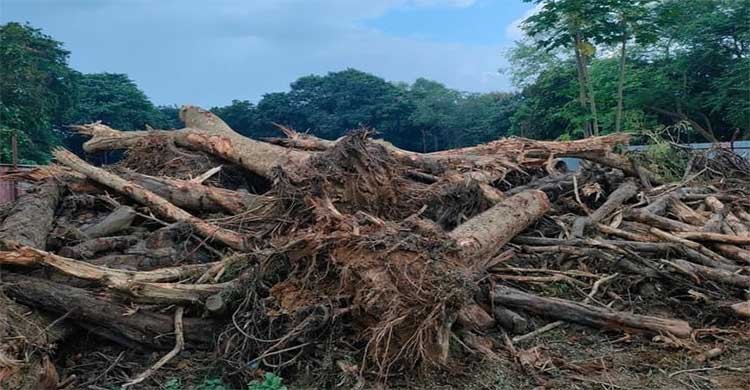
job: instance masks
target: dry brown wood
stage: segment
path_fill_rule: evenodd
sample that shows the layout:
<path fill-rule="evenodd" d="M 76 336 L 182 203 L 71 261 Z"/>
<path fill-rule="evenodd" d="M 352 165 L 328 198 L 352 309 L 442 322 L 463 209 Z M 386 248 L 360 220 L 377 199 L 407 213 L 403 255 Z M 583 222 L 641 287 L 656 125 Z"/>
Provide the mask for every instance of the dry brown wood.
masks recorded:
<path fill-rule="evenodd" d="M 159 217 L 172 221 L 182 221 L 193 227 L 198 233 L 207 238 L 214 239 L 232 248 L 241 250 L 245 248 L 247 244 L 245 237 L 233 231 L 216 226 L 192 215 L 176 206 L 159 196 L 141 186 L 124 179 L 103 169 L 92 166 L 68 151 L 63 149 L 56 149 L 53 153 L 57 161 L 85 175 L 90 179 L 129 196 L 138 202 L 147 206 Z"/>
<path fill-rule="evenodd" d="M 7 216 L 0 226 L 0 241 L 17 243 L 21 245 L 44 248 L 54 220 L 54 216 L 60 197 L 61 187 L 55 179 L 48 179 L 18 199 L 9 211 Z"/>
<path fill-rule="evenodd" d="M 519 233 L 545 214 L 550 209 L 550 203 L 545 193 L 537 190 L 530 190 L 505 199 L 491 208 L 460 225 L 448 234 L 455 240 L 464 253 L 475 255 L 483 254 L 488 256 L 492 255 Z"/>
<path fill-rule="evenodd" d="M 171 348 L 173 338 L 164 336 L 172 333 L 172 322 L 169 316 L 141 310 L 134 310 L 127 306 L 102 297 L 86 290 L 27 276 L 11 273 L 3 273 L 3 289 L 8 295 L 25 304 L 60 314 L 68 313 L 70 320 L 78 320 L 77 324 L 96 334 L 128 347 L 138 347 L 142 345 L 162 349 Z M 186 341 L 192 342 L 194 347 L 209 347 L 213 342 L 215 323 L 211 320 L 187 318 L 184 321 L 184 332 Z"/>
<path fill-rule="evenodd" d="M 674 235 L 678 237 L 690 240 L 701 241 L 719 242 L 722 243 L 738 245 L 750 245 L 750 237 L 709 232 L 699 232 L 675 232 Z"/>
<path fill-rule="evenodd" d="M 141 303 L 164 304 L 196 304 L 204 302 L 207 298 L 211 296 L 233 288 L 236 284 L 233 282 L 210 284 L 191 284 L 169 283 L 135 282 L 129 282 L 122 284 L 116 285 L 114 289 L 117 292 L 123 294 L 133 301 Z"/>
<path fill-rule="evenodd" d="M 271 197 L 209 186 L 191 181 L 145 175 L 130 171 L 123 171 L 120 176 L 141 186 L 167 200 L 178 207 L 204 212 L 227 211 L 231 213 L 238 214 L 248 210 L 256 210 L 261 216 L 263 210 L 267 210 L 275 204 L 275 200 Z"/>
<path fill-rule="evenodd" d="M 466 328 L 483 331 L 495 326 L 495 321 L 492 316 L 488 314 L 486 310 L 476 303 L 474 303 L 463 306 L 458 312 L 456 323 Z"/>
<path fill-rule="evenodd" d="M 85 151 L 92 152 L 130 148 L 147 138 L 157 136 L 172 140 L 176 145 L 213 154 L 239 165 L 256 174 L 269 178 L 273 176 L 273 170 L 277 167 L 284 168 L 291 173 L 306 161 L 312 154 L 249 139 L 233 131 L 220 119 L 208 111 L 192 106 L 184 106 L 181 111 L 181 115 L 187 127 L 183 129 L 170 131 L 118 131 L 100 123 L 94 123 L 75 127 L 76 132 L 93 137 L 83 145 Z"/>
<path fill-rule="evenodd" d="M 698 226 L 703 226 L 707 222 L 707 218 L 701 214 L 697 212 L 688 206 L 683 202 L 676 197 L 672 197 L 669 202 L 669 209 L 672 215 L 673 215 L 679 220 L 683 222 Z"/>
<path fill-rule="evenodd" d="M 702 228 L 695 226 L 655 214 L 645 207 L 643 208 L 633 209 L 626 211 L 625 216 L 634 220 L 663 229 L 671 231 L 696 231 Z"/>
<path fill-rule="evenodd" d="M 130 227 L 136 215 L 135 210 L 128 206 L 118 206 L 113 212 L 109 214 L 101 221 L 83 230 L 83 232 L 87 237 L 94 238 L 109 236 L 115 233 L 117 233 Z"/>
<path fill-rule="evenodd" d="M 744 301 L 746 302 L 741 302 L 731 305 L 731 309 L 738 315 L 746 318 L 750 318 L 750 301 Z"/>
<path fill-rule="evenodd" d="M 728 257 L 745 263 L 750 264 L 750 250 L 746 250 L 734 245 L 717 243 L 711 246 L 718 252 Z"/>
<path fill-rule="evenodd" d="M 144 381 L 181 352 L 185 346 L 183 324 L 184 307 L 177 307 L 175 311 L 174 320 L 175 345 L 173 349 L 145 371 L 126 383 L 122 385 L 122 389 L 128 388 Z"/>
<path fill-rule="evenodd" d="M 102 237 L 84 241 L 73 246 L 63 247 L 57 251 L 59 255 L 66 257 L 77 259 L 91 259 L 97 254 L 102 252 L 111 251 L 123 250 L 137 243 L 142 237 L 134 235 L 127 235 L 125 236 Z"/>
<path fill-rule="evenodd" d="M 496 303 L 493 308 L 493 316 L 499 325 L 508 331 L 514 334 L 522 334 L 527 330 L 529 325 L 527 319 L 516 312 Z"/>
<path fill-rule="evenodd" d="M 733 265 L 733 262 L 714 252 L 699 243 L 674 235 L 656 228 L 653 228 L 649 231 L 660 238 L 680 244 L 687 248 L 694 250 L 708 257 L 716 263 L 728 265 Z"/>
<path fill-rule="evenodd" d="M 200 275 L 216 263 L 209 263 L 160 268 L 152 271 L 133 271 L 107 268 L 82 261 L 71 259 L 48 252 L 29 247 L 19 247 L 12 251 L 0 251 L 0 265 L 28 266 L 43 265 L 48 266 L 68 275 L 82 279 L 96 281 L 113 287 L 132 282 L 159 282 L 179 280 L 194 275 Z"/>
<path fill-rule="evenodd" d="M 59 342 L 74 333 L 75 329 L 59 315 L 45 313 L 35 308 L 31 308 L 10 299 L 0 290 L 0 387 L 4 390 L 20 390 L 57 389 L 56 372 L 49 372 L 49 354 Z M 55 387 L 44 387 L 49 382 Z"/>
<path fill-rule="evenodd" d="M 577 217 L 572 226 L 572 233 L 574 237 L 582 237 L 585 229 L 588 225 L 602 221 L 606 217 L 621 207 L 624 202 L 636 195 L 638 191 L 638 187 L 635 182 L 631 180 L 627 180 L 620 185 L 616 190 L 612 192 L 604 203 L 588 217 Z"/>
<path fill-rule="evenodd" d="M 750 288 L 750 276 L 741 275 L 734 272 L 716 268 L 700 265 L 679 259 L 668 261 L 664 260 L 664 262 L 671 265 L 678 270 L 691 275 L 699 280 L 701 278 L 724 283 L 745 288 Z"/>
<path fill-rule="evenodd" d="M 586 304 L 555 298 L 543 297 L 531 294 L 506 286 L 497 285 L 490 294 L 494 302 L 505 306 L 519 309 L 548 317 L 575 323 L 607 329 L 622 329 L 628 331 L 639 331 L 653 334 L 668 333 L 683 338 L 691 337 L 692 329 L 687 322 L 673 319 L 666 319 L 623 312 L 619 312 Z"/>

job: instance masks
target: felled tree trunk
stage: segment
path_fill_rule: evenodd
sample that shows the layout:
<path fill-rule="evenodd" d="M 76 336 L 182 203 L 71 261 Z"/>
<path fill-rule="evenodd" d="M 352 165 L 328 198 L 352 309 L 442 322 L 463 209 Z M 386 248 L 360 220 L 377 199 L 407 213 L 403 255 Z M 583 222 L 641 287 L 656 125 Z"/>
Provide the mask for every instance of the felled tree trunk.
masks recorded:
<path fill-rule="evenodd" d="M 608 329 L 615 329 L 634 330 L 653 334 L 657 334 L 666 332 L 682 338 L 690 337 L 692 330 L 691 326 L 685 321 L 638 315 L 624 312 L 618 312 L 589 305 L 561 299 L 544 297 L 526 293 L 507 286 L 497 285 L 490 295 L 494 301 L 499 304 L 520 309 L 552 318 L 585 325 Z"/>
<path fill-rule="evenodd" d="M 474 258 L 492 255 L 519 233 L 524 230 L 549 210 L 550 204 L 545 193 L 537 190 L 530 190 L 505 199 L 491 208 L 460 225 L 448 234 L 452 237 L 465 254 Z"/>
<path fill-rule="evenodd" d="M 47 237 L 54 221 L 54 216 L 60 197 L 61 189 L 59 185 L 53 178 L 37 186 L 35 192 L 29 192 L 17 200 L 0 227 L 0 240 L 7 242 L 14 242 L 21 245 L 45 249 Z"/>
<path fill-rule="evenodd" d="M 0 291 L 0 349 L 0 383 L 3 389 L 14 390 L 51 390 L 57 387 L 57 374 L 46 353 L 40 352 L 26 355 L 25 342 L 51 346 L 73 332 L 74 328 L 64 321 L 55 321 L 57 317 L 44 314 L 10 300 Z M 6 245 L 24 245 L 40 248 L 44 248 L 54 220 L 54 216 L 61 196 L 61 186 L 53 179 L 49 179 L 36 187 L 35 191 L 27 193 L 17 200 L 9 210 L 7 216 L 0 227 L 0 241 Z M 9 273 L 0 271 L 0 282 L 7 282 Z"/>
<path fill-rule="evenodd" d="M 230 161 L 266 178 L 272 178 L 275 167 L 281 167 L 293 173 L 294 167 L 301 166 L 312 154 L 249 139 L 234 132 L 220 119 L 211 113 L 197 107 L 187 106 L 181 110 L 181 116 L 188 127 L 172 131 L 118 131 L 100 123 L 95 123 L 76 127 L 77 132 L 93 137 L 82 146 L 86 152 L 94 152 L 129 148 L 149 137 L 161 137 L 172 140 L 176 145 L 190 149 L 207 152 Z"/>
<path fill-rule="evenodd" d="M 258 209 L 265 210 L 274 204 L 275 200 L 271 197 L 213 187 L 190 181 L 145 175 L 129 171 L 122 174 L 124 178 L 137 184 L 166 199 L 178 207 L 206 212 L 226 211 L 237 214 L 249 210 Z"/>
<path fill-rule="evenodd" d="M 171 317 L 165 315 L 144 311 L 133 311 L 127 306 L 103 299 L 86 290 L 17 274 L 7 273 L 4 277 L 4 288 L 7 294 L 24 303 L 60 314 L 68 313 L 70 319 L 79 321 L 79 325 L 98 335 L 129 347 L 144 345 L 164 349 L 172 348 L 173 340 L 164 336 L 173 332 Z M 212 343 L 214 322 L 208 320 L 185 318 L 184 323 L 184 334 L 186 340 L 200 346 L 207 346 Z"/>
<path fill-rule="evenodd" d="M 147 206 L 156 214 L 170 221 L 183 221 L 191 226 L 204 237 L 215 239 L 234 249 L 243 249 L 246 245 L 244 237 L 236 232 L 216 226 L 192 215 L 176 206 L 159 196 L 139 185 L 128 181 L 118 176 L 88 164 L 73 154 L 63 149 L 57 149 L 53 153 L 57 161 L 85 175 L 90 179 L 129 196 L 138 202 Z"/>

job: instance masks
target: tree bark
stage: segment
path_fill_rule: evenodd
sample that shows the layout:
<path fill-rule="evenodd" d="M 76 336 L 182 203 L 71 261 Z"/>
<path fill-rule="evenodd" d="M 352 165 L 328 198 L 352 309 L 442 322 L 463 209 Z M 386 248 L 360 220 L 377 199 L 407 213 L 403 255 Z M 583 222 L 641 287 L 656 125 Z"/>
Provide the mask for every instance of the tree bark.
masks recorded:
<path fill-rule="evenodd" d="M 196 107 L 186 106 L 181 111 L 182 118 L 186 121 L 187 128 L 171 131 L 118 131 L 100 123 L 78 126 L 74 128 L 81 134 L 93 137 L 82 146 L 86 152 L 93 152 L 128 148 L 137 144 L 146 138 L 155 136 L 168 138 L 179 146 L 212 154 L 241 166 L 252 172 L 267 178 L 272 178 L 274 169 L 279 166 L 291 173 L 309 159 L 310 153 L 286 148 L 250 139 L 234 132 L 220 119 L 209 112 Z"/>
<path fill-rule="evenodd" d="M 587 98 L 587 91 L 585 78 L 584 76 L 585 72 L 582 54 L 580 50 L 580 46 L 581 42 L 579 33 L 573 34 L 574 42 L 574 53 L 575 57 L 579 88 L 579 101 L 584 112 L 588 112 L 589 110 Z M 584 129 L 583 130 L 585 139 L 593 135 L 591 127 L 591 122 L 587 120 L 584 125 Z"/>
<path fill-rule="evenodd" d="M 498 285 L 493 291 L 491 296 L 494 302 L 506 306 L 520 309 L 552 318 L 574 323 L 608 329 L 622 329 L 628 331 L 634 330 L 652 334 L 669 333 L 682 338 L 690 337 L 692 330 L 689 324 L 685 321 L 638 315 L 624 312 L 620 312 L 589 305 L 561 299 L 537 296 L 510 287 Z"/>
<path fill-rule="evenodd" d="M 701 278 L 715 281 L 743 288 L 750 288 L 750 276 L 739 275 L 731 271 L 696 264 L 683 260 L 676 259 L 666 262 L 671 264 L 681 271 Z"/>
<path fill-rule="evenodd" d="M 113 287 L 131 282 L 159 282 L 179 280 L 203 272 L 216 263 L 193 264 L 174 267 L 161 268 L 151 271 L 133 271 L 118 269 L 113 269 L 95 265 L 86 262 L 68 258 L 33 248 L 29 247 L 20 247 L 13 251 L 0 251 L 0 265 L 24 266 L 28 267 L 38 265 L 48 266 L 68 275 L 81 279 L 96 281 L 108 286 Z"/>
<path fill-rule="evenodd" d="M 618 133 L 621 131 L 622 118 L 623 106 L 623 94 L 625 78 L 626 49 L 628 37 L 626 30 L 628 28 L 624 25 L 624 32 L 620 51 L 619 74 L 617 98 L 617 104 L 615 124 L 615 132 Z"/>
<path fill-rule="evenodd" d="M 251 209 L 266 210 L 274 204 L 275 200 L 269 196 L 256 195 L 245 192 L 233 191 L 221 188 L 204 185 L 186 180 L 182 180 L 163 177 L 156 177 L 128 171 L 121 173 L 122 177 L 141 186 L 157 195 L 161 196 L 176 206 L 187 209 L 206 212 L 227 211 L 234 214 L 238 214 Z"/>
<path fill-rule="evenodd" d="M 479 256 L 490 256 L 495 253 L 508 242 L 542 216 L 550 209 L 550 203 L 545 193 L 537 190 L 531 190 L 513 196 L 504 200 L 487 210 L 455 228 L 449 235 L 455 241 L 465 254 Z"/>
<path fill-rule="evenodd" d="M 76 245 L 62 248 L 58 251 L 59 255 L 76 259 L 91 259 L 98 253 L 109 251 L 124 250 L 136 243 L 143 238 L 135 235 L 102 237 L 84 241 Z"/>
<path fill-rule="evenodd" d="M 182 221 L 190 225 L 202 236 L 215 239 L 232 248 L 240 250 L 244 249 L 247 244 L 244 237 L 240 234 L 230 230 L 219 227 L 194 216 L 172 204 L 165 199 L 137 184 L 128 181 L 118 176 L 88 164 L 70 152 L 63 149 L 57 149 L 53 153 L 57 161 L 86 176 L 90 179 L 129 196 L 138 202 L 149 207 L 157 215 L 170 221 Z"/>
<path fill-rule="evenodd" d="M 130 227 L 136 215 L 135 210 L 128 206 L 118 206 L 113 212 L 108 215 L 101 221 L 83 230 L 83 233 L 90 238 L 97 238 L 111 235 L 126 229 Z"/>
<path fill-rule="evenodd" d="M 173 332 L 170 316 L 140 310 L 135 312 L 127 306 L 97 297 L 94 293 L 81 289 L 26 276 L 6 272 L 3 287 L 7 294 L 26 304 L 60 314 L 68 313 L 70 319 L 80 321 L 80 325 L 99 335 L 118 343 L 131 347 L 134 343 L 162 349 L 170 349 L 174 343 L 171 337 L 163 337 Z M 209 346 L 213 341 L 213 332 L 215 324 L 209 320 L 186 318 L 184 332 L 186 340 L 191 341 L 201 346 Z"/>
<path fill-rule="evenodd" d="M 614 191 L 610 195 L 606 201 L 595 211 L 589 217 L 578 217 L 574 222 L 572 228 L 572 232 L 575 237 L 583 237 L 586 226 L 599 222 L 616 210 L 618 210 L 623 203 L 637 194 L 638 190 L 638 187 L 634 181 L 629 180 L 624 182 Z"/>
<path fill-rule="evenodd" d="M 47 237 L 54 221 L 54 217 L 61 194 L 61 187 L 54 179 L 50 179 L 36 187 L 35 191 L 27 193 L 17 200 L 0 227 L 0 240 L 6 242 L 14 242 L 21 245 L 45 249 Z"/>

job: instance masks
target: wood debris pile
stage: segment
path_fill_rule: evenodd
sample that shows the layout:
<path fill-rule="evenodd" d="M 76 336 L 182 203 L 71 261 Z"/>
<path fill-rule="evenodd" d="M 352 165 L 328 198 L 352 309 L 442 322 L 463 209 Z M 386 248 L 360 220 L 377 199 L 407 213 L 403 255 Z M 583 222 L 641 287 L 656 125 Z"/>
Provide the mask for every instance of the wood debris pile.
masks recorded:
<path fill-rule="evenodd" d="M 232 131 L 221 119 L 199 108 L 186 105 L 180 112 L 186 128 L 178 130 L 117 131 L 99 123 L 77 126 L 78 133 L 91 137 L 83 147 L 90 153 L 124 149 L 126 158 L 114 166 L 94 167 L 63 148 L 54 152 L 55 164 L 22 175 L 37 185 L 14 204 L 3 206 L 0 228 L 3 302 L 0 309 L 0 380 L 10 388 L 78 388 L 53 349 L 83 331 L 126 348 L 156 350 L 165 356 L 145 372 L 133 372 L 120 385 L 138 384 L 183 350 L 207 350 L 227 367 L 226 374 L 241 381 L 253 377 L 259 369 L 319 375 L 323 384 L 331 378 L 381 380 L 433 368 L 449 368 L 473 358 L 493 358 L 513 350 L 513 344 L 564 321 L 613 331 L 689 339 L 699 327 L 729 326 L 750 316 L 750 197 L 750 170 L 746 161 L 724 150 L 692 160 L 683 181 L 669 184 L 615 150 L 629 141 L 625 134 L 568 142 L 547 142 L 510 138 L 472 147 L 424 154 L 405 151 L 372 138 L 364 128 L 332 142 L 283 128 L 287 137 L 254 141 Z M 560 157 L 583 158 L 583 168 L 571 173 L 560 169 Z M 670 315 L 654 315 L 653 308 L 667 305 Z"/>

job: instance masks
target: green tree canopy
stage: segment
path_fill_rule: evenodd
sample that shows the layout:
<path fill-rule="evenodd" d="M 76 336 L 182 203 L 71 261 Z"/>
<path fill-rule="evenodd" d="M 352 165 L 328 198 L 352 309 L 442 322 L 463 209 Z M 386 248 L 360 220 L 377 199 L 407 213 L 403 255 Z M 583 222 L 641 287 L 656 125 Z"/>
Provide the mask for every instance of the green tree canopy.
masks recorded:
<path fill-rule="evenodd" d="M 0 146 L 0 159 L 4 162 L 10 162 L 10 137 L 13 133 L 17 134 L 21 162 L 44 162 L 50 159 L 49 149 L 59 143 L 59 126 L 69 120 L 75 104 L 75 72 L 69 68 L 67 62 L 69 53 L 63 47 L 61 43 L 44 34 L 40 30 L 27 25 L 12 22 L 0 26 L 0 130 L 2 134 L 2 142 Z"/>
<path fill-rule="evenodd" d="M 81 74 L 76 80 L 78 96 L 73 122 L 78 123 L 86 123 L 96 121 L 100 121 L 112 127 L 124 130 L 144 129 L 146 124 L 157 127 L 161 127 L 165 120 L 162 114 L 130 78 L 126 74 L 106 73 L 96 73 L 92 74 Z"/>

